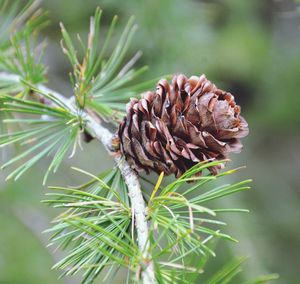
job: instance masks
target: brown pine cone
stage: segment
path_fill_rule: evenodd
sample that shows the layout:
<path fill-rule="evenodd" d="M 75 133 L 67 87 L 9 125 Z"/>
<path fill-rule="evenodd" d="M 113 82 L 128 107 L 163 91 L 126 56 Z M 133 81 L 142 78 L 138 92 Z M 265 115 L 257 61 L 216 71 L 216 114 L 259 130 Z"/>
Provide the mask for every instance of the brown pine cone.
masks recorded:
<path fill-rule="evenodd" d="M 166 175 L 175 174 L 177 178 L 198 162 L 213 159 L 220 160 L 228 157 L 229 153 L 233 152 L 237 153 L 241 151 L 242 145 L 239 139 L 246 136 L 249 132 L 247 123 L 240 113 L 240 108 L 235 102 L 233 95 L 219 89 L 203 75 L 199 77 L 195 76 L 188 78 L 183 75 L 175 75 L 172 80 L 172 85 L 165 78 L 159 81 L 155 92 L 147 92 L 143 94 L 141 99 L 131 99 L 127 106 L 127 115 L 119 127 L 118 135 L 120 140 L 120 147 L 131 167 L 138 171 L 144 170 L 148 173 L 153 170 L 158 173 L 163 171 Z M 218 174 L 218 167 L 210 167 L 211 174 Z"/>

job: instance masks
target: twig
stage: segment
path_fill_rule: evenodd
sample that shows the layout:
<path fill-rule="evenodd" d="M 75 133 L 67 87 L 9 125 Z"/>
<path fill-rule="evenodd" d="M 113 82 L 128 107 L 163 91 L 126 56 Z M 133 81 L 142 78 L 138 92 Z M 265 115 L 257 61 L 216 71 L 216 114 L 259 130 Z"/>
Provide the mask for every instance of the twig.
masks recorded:
<path fill-rule="evenodd" d="M 124 158 L 119 154 L 114 157 L 116 163 L 119 168 L 121 173 L 128 188 L 128 194 L 131 202 L 132 210 L 134 213 L 135 224 L 137 233 L 137 238 L 138 246 L 143 258 L 144 268 L 142 271 L 142 280 L 143 284 L 151 284 L 156 283 L 155 279 L 153 263 L 149 254 L 149 233 L 148 224 L 146 218 L 146 206 L 143 197 L 139 180 L 137 175 L 131 168 Z M 101 125 L 101 121 L 97 116 L 90 112 L 85 110 L 80 110 L 86 122 L 85 129 L 93 136 L 103 144 L 107 152 L 111 154 L 112 146 L 112 140 L 114 136 L 108 129 Z M 37 88 L 43 92 L 49 93 L 62 101 L 76 114 L 78 111 L 75 105 L 74 97 L 69 99 L 57 92 L 50 89 L 43 85 L 39 85 Z M 9 81 L 20 82 L 20 78 L 18 76 L 1 72 L 0 75 L 0 79 Z"/>

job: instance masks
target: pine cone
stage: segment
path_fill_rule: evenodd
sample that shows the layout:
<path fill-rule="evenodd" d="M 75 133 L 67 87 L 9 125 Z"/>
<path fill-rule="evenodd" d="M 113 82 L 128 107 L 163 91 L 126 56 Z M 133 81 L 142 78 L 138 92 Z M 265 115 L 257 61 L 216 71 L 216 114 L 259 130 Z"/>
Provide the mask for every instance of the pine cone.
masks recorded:
<path fill-rule="evenodd" d="M 228 157 L 229 152 L 241 152 L 242 145 L 239 139 L 246 136 L 249 132 L 247 123 L 240 113 L 240 107 L 235 103 L 233 95 L 219 89 L 203 75 L 199 77 L 195 76 L 188 78 L 183 75 L 173 76 L 171 85 L 165 78 L 159 81 L 155 92 L 147 92 L 143 94 L 141 99 L 131 99 L 127 106 L 127 115 L 119 127 L 118 135 L 120 140 L 120 147 L 131 167 L 138 171 L 145 170 L 148 174 L 151 170 L 159 173 L 163 171 L 166 175 L 175 174 L 177 178 L 198 162 L 212 159 L 220 160 Z M 210 167 L 211 174 L 218 174 L 218 167 Z"/>

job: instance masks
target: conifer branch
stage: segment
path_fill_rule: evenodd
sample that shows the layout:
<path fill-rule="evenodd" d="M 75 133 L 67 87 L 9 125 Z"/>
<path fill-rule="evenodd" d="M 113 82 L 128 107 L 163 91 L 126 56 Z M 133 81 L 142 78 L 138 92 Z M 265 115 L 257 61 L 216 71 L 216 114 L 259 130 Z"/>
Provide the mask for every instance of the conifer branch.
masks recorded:
<path fill-rule="evenodd" d="M 146 218 L 146 206 L 143 197 L 139 180 L 137 175 L 131 168 L 127 162 L 120 153 L 114 154 L 114 159 L 121 173 L 128 188 L 128 194 L 131 201 L 132 211 L 132 217 L 134 218 L 137 234 L 137 240 L 139 249 L 142 255 L 143 263 L 144 268 L 143 268 L 141 276 L 142 276 L 143 284 L 148 284 L 155 283 L 154 268 L 153 263 L 149 254 L 149 233 L 148 224 Z M 111 154 L 113 149 L 112 145 L 114 136 L 110 131 L 101 124 L 101 120 L 92 112 L 88 110 L 76 109 L 75 100 L 74 96 L 69 99 L 57 92 L 50 89 L 43 85 L 38 85 L 37 87 L 41 92 L 50 94 L 63 102 L 75 113 L 78 111 L 82 112 L 82 116 L 86 122 L 85 129 L 95 138 L 102 143 L 108 153 Z M 16 75 L 3 72 L 0 72 L 0 80 L 10 82 L 12 81 L 22 83 L 20 77 Z M 38 94 L 34 93 L 34 97 L 42 99 L 42 97 Z"/>
<path fill-rule="evenodd" d="M 218 238 L 237 241 L 232 237 L 213 227 L 227 224 L 216 217 L 221 212 L 247 212 L 247 210 L 232 208 L 213 209 L 205 203 L 248 189 L 250 180 L 200 190 L 205 184 L 236 171 L 219 172 L 230 152 L 239 152 L 242 146 L 239 139 L 249 134 L 247 122 L 240 116 L 240 109 L 231 94 L 218 88 L 203 75 L 188 77 L 182 74 L 173 76 L 171 83 L 161 78 L 155 91 L 149 91 L 158 79 L 136 83 L 135 79 L 147 70 L 146 66 L 135 69 L 134 65 L 141 55 L 138 51 L 124 66 L 123 62 L 136 29 L 133 17 L 129 20 L 110 55 L 105 58 L 118 17 L 113 18 L 101 45 L 100 36 L 101 9 L 97 8 L 91 20 L 86 44 L 77 36 L 85 55 L 80 56 L 70 34 L 61 23 L 62 49 L 73 67 L 70 76 L 74 96 L 69 98 L 43 85 L 46 80 L 46 68 L 42 63 L 45 44 L 36 45 L 36 33 L 47 24 L 44 11 L 36 9 L 40 0 L 30 0 L 26 6 L 18 12 L 19 0 L 8 6 L 8 1 L 0 1 L 1 22 L 4 30 L 0 42 L 0 119 L 0 148 L 12 145 L 30 146 L 4 163 L 0 169 L 20 163 L 7 177 L 17 179 L 37 162 L 51 154 L 52 160 L 44 177 L 44 185 L 50 172 L 55 172 L 69 152 L 74 155 L 77 145 L 81 145 L 82 131 L 100 142 L 115 161 L 116 167 L 108 171 L 95 175 L 76 168 L 72 168 L 93 179 L 78 187 L 49 187 L 56 192 L 46 193 L 51 198 L 42 201 L 55 207 L 68 209 L 54 220 L 55 225 L 47 231 L 52 233 L 50 245 L 57 244 L 59 248 L 70 249 L 70 253 L 52 267 L 64 270 L 63 275 L 71 275 L 84 270 L 82 283 L 90 284 L 107 267 L 111 266 L 106 277 L 113 277 L 120 267 L 128 268 L 128 280 L 132 274 L 134 283 L 150 284 L 159 283 L 193 283 L 199 277 L 201 282 L 218 284 L 230 282 L 241 270 L 240 265 L 245 258 L 239 258 L 228 263 L 210 278 L 201 278 L 206 263 L 211 256 L 215 256 L 214 248 Z M 149 199 L 142 190 L 137 171 L 142 169 L 160 174 L 156 185 L 144 178 L 153 189 Z M 264 283 L 277 278 L 277 275 L 269 275 L 249 283 Z M 175 174 L 176 179 L 166 185 L 162 182 L 164 175 Z M 104 126 L 105 121 L 119 128 L 117 135 Z M 187 190 L 185 182 L 194 182 Z M 203 175 L 202 171 L 210 171 L 209 175 Z M 23 126 L 20 131 L 16 126 Z M 141 99 L 136 98 L 142 93 Z"/>

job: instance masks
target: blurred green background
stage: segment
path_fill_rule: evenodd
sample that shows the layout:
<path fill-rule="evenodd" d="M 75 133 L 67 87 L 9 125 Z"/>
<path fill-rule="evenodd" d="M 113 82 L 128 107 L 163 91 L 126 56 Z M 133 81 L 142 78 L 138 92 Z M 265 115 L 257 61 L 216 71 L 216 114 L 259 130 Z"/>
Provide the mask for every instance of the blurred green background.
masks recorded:
<path fill-rule="evenodd" d="M 234 179 L 252 178 L 254 182 L 251 190 L 223 200 L 222 207 L 230 206 L 250 209 L 250 214 L 224 215 L 223 219 L 229 224 L 225 230 L 241 241 L 237 244 L 220 242 L 217 253 L 220 257 L 212 262 L 210 269 L 234 255 L 246 255 L 250 257 L 245 266 L 243 277 L 250 278 L 262 273 L 278 272 L 281 278 L 275 283 L 300 284 L 300 172 L 300 97 L 298 85 L 300 81 L 300 3 L 292 0 L 162 0 L 143 1 L 133 0 L 122 1 L 112 0 L 103 1 L 97 0 L 44 0 L 42 6 L 49 11 L 51 25 L 42 33 L 48 40 L 46 63 L 49 67 L 49 86 L 68 95 L 72 93 L 68 79 L 69 65 L 60 48 L 60 35 L 59 24 L 61 20 L 72 34 L 86 34 L 90 17 L 98 5 L 104 10 L 103 24 L 107 27 L 114 13 L 120 16 L 118 34 L 131 15 L 135 15 L 139 28 L 132 46 L 132 54 L 139 49 L 143 51 L 143 56 L 139 63 L 151 66 L 146 77 L 155 77 L 165 74 L 182 72 L 188 75 L 199 75 L 203 73 L 218 86 L 233 93 L 250 125 L 250 134 L 245 140 L 242 154 L 234 156 L 231 166 L 247 165 L 246 169 L 237 174 Z M 79 278 L 56 280 L 59 274 L 49 269 L 62 254 L 45 247 L 48 235 L 40 233 L 48 227 L 51 219 L 57 212 L 40 203 L 47 189 L 41 186 L 41 178 L 47 162 L 29 171 L 26 177 L 15 183 L 4 183 L 6 172 L 0 172 L 0 284 L 79 283 Z M 76 165 L 95 173 L 105 169 L 112 162 L 96 142 L 85 145 L 85 152 L 79 152 L 76 158 L 65 162 L 56 176 L 50 179 L 49 184 L 56 185 L 75 184 L 81 180 L 70 169 L 70 165 Z M 120 278 L 114 283 L 121 283 Z"/>

